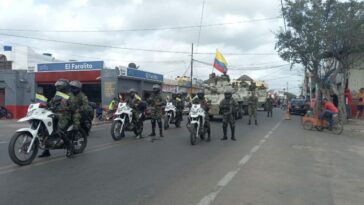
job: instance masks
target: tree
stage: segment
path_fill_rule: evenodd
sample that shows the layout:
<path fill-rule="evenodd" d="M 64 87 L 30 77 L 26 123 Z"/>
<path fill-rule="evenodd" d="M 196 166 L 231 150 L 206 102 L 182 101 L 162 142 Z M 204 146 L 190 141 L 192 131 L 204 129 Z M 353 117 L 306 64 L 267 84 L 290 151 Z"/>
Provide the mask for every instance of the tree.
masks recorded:
<path fill-rule="evenodd" d="M 287 22 L 288 28 L 287 32 L 282 30 L 276 35 L 277 39 L 276 48 L 279 54 L 282 59 L 290 62 L 292 66 L 295 64 L 302 64 L 306 70 L 312 74 L 314 83 L 316 82 L 321 93 L 330 93 L 326 91 L 331 88 L 335 88 L 335 76 L 341 72 L 346 80 L 347 72 L 351 67 L 351 63 L 353 58 L 353 54 L 363 52 L 364 47 L 362 43 L 363 39 L 363 15 L 364 11 L 363 2 L 358 2 L 354 0 L 347 2 L 339 2 L 336 0 L 329 0 L 325 1 L 319 0 L 285 0 L 285 6 L 282 10 L 283 15 Z M 341 91 L 337 93 L 342 96 L 345 86 L 341 86 Z M 343 96 L 340 104 L 345 106 Z M 340 110 L 345 114 L 345 108 Z"/>

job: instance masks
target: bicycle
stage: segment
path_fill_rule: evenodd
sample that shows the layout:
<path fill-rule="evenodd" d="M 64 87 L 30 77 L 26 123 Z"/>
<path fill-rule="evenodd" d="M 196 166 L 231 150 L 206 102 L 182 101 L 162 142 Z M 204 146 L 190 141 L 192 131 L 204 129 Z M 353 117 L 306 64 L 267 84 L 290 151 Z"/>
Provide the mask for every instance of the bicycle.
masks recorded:
<path fill-rule="evenodd" d="M 310 116 L 306 114 L 306 115 L 302 117 L 302 122 L 303 128 L 307 130 L 311 130 L 315 129 L 318 131 L 324 131 L 322 130 L 327 129 L 329 130 L 335 134 L 340 135 L 343 131 L 343 123 L 340 118 L 339 115 L 340 114 L 334 114 L 333 117 L 333 124 L 331 128 L 332 129 L 330 129 L 328 121 L 319 119 L 319 117 L 317 116 Z"/>

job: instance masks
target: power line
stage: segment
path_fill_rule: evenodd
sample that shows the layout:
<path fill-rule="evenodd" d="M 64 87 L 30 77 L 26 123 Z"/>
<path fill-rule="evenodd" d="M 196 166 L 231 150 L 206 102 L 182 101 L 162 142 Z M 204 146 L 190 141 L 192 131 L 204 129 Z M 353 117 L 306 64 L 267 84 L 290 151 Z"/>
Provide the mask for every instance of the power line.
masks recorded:
<path fill-rule="evenodd" d="M 185 54 L 189 54 L 189 52 L 179 51 L 163 50 L 155 49 L 135 48 L 122 47 L 106 45 L 95 44 L 91 44 L 74 42 L 63 41 L 61 40 L 48 39 L 36 37 L 24 36 L 20 35 L 16 35 L 0 33 L 1 36 L 5 36 L 21 38 L 38 40 L 43 41 L 53 42 L 70 44 L 77 45 L 85 46 L 96 47 L 108 48 L 125 50 L 138 51 L 151 52 L 166 53 Z"/>
<path fill-rule="evenodd" d="M 149 31 L 154 31 L 169 30 L 173 30 L 194 29 L 198 29 L 202 27 L 216 27 L 230 25 L 249 23 L 263 21 L 268 21 L 273 20 L 280 19 L 283 17 L 267 17 L 269 18 L 251 19 L 249 20 L 232 22 L 222 23 L 199 25 L 180 26 L 168 27 L 152 28 L 130 29 L 124 29 L 102 30 L 52 30 L 30 29 L 18 29 L 4 28 L 0 28 L 0 31 L 4 31 L 23 32 L 38 32 L 59 33 L 98 33 L 119 32 L 128 32 Z"/>
<path fill-rule="evenodd" d="M 0 36 L 5 36 L 19 38 L 30 39 L 42 41 L 52 42 L 77 45 L 92 47 L 96 47 L 107 48 L 124 50 L 135 51 L 151 52 L 164 53 L 185 54 L 190 54 L 190 52 L 181 51 L 165 50 L 157 49 L 137 48 L 122 47 L 106 45 L 96 44 L 83 43 L 66 41 L 61 40 L 49 39 L 42 38 L 38 37 L 27 36 L 10 34 L 2 33 L 0 33 Z M 249 55 L 247 56 L 254 55 L 278 55 L 275 53 L 224 53 L 224 55 Z M 193 54 L 202 55 L 215 55 L 215 53 L 201 52 L 199 53 L 195 53 Z"/>
<path fill-rule="evenodd" d="M 202 24 L 204 12 L 204 9 L 206 1 L 204 0 L 203 0 L 202 4 L 202 8 L 200 21 L 200 25 L 198 35 L 198 39 L 196 47 L 196 53 L 199 45 L 201 33 L 202 28 Z"/>

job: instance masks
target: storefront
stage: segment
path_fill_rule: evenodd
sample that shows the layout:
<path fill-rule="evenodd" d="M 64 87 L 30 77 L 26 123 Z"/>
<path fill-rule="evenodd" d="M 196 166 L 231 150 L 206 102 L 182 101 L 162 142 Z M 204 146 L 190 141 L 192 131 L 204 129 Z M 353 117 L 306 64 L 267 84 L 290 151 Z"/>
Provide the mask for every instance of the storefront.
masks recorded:
<path fill-rule="evenodd" d="M 37 91 L 43 93 L 48 99 L 54 96 L 55 90 L 54 83 L 59 79 L 75 80 L 79 80 L 83 85 L 82 90 L 87 96 L 89 100 L 93 102 L 100 103 L 101 101 L 101 82 L 100 78 L 104 63 L 103 61 L 85 61 L 83 62 L 74 62 L 56 63 L 38 64 L 35 75 L 35 81 L 37 85 Z"/>
<path fill-rule="evenodd" d="M 163 75 L 136 69 L 123 67 L 118 67 L 115 69 L 106 69 L 102 70 L 101 80 L 102 82 L 102 101 L 103 106 L 107 106 L 107 105 L 113 98 L 118 96 L 119 93 L 123 95 L 123 96 L 127 96 L 127 91 L 133 87 L 144 100 L 149 97 L 152 91 L 153 84 L 158 84 L 162 86 L 163 80 Z"/>

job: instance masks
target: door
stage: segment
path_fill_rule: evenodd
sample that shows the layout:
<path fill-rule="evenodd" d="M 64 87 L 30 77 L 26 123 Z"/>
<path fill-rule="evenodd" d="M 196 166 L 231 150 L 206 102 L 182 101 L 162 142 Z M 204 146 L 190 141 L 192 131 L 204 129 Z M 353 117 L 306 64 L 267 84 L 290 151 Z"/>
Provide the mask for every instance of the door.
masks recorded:
<path fill-rule="evenodd" d="M 5 89 L 4 88 L 0 88 L 0 106 L 5 106 Z"/>

